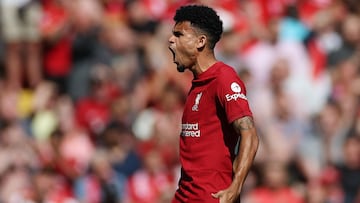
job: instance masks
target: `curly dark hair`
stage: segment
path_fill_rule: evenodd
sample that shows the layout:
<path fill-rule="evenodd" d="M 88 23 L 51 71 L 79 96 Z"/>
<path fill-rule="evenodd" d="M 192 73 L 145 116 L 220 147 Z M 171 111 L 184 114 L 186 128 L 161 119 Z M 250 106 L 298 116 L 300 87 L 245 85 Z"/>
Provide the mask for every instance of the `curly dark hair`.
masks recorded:
<path fill-rule="evenodd" d="M 223 31 L 223 24 L 220 18 L 217 14 L 215 10 L 207 6 L 201 5 L 187 5 L 185 6 L 181 6 L 176 12 L 175 16 L 173 18 L 176 24 L 185 21 L 189 21 L 193 27 L 197 28 L 203 32 L 208 36 L 209 40 L 209 46 L 212 50 L 220 39 Z"/>

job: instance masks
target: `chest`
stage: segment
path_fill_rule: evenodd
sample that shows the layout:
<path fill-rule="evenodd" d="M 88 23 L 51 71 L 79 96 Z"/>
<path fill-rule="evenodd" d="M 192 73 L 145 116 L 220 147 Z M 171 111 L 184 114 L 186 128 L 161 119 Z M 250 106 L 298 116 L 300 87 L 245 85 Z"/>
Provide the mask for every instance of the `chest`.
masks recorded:
<path fill-rule="evenodd" d="M 187 98 L 184 110 L 183 118 L 183 122 L 189 123 L 200 122 L 208 120 L 216 114 L 216 100 L 214 92 L 211 86 L 205 86 L 201 87 L 195 87 L 191 89 Z"/>

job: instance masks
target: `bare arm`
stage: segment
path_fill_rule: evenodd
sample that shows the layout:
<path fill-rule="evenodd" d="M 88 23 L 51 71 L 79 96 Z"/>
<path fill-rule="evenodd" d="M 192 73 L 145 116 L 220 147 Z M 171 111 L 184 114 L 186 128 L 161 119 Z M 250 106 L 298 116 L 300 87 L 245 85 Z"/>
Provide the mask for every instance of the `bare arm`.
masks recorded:
<path fill-rule="evenodd" d="M 233 122 L 233 126 L 238 135 L 241 136 L 241 141 L 240 141 L 238 154 L 235 159 L 233 164 L 234 178 L 232 184 L 226 190 L 220 191 L 212 196 L 220 199 L 220 203 L 231 203 L 235 201 L 239 197 L 243 184 L 250 169 L 253 163 L 254 158 L 258 148 L 259 143 L 259 139 L 255 128 L 253 119 L 248 116 L 238 119 Z"/>
<path fill-rule="evenodd" d="M 238 154 L 235 159 L 233 164 L 234 176 L 233 184 L 237 185 L 239 189 L 239 194 L 246 177 L 253 163 L 254 158 L 258 148 L 259 143 L 259 139 L 254 125 L 253 119 L 250 117 L 245 117 L 234 121 L 233 125 L 238 135 L 241 136 L 241 142 L 240 142 Z"/>

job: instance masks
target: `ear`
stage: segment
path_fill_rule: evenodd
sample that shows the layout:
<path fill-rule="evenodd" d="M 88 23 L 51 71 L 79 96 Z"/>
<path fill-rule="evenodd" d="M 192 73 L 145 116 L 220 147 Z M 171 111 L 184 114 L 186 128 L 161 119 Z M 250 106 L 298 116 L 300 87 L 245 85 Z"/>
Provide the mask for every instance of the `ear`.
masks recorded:
<path fill-rule="evenodd" d="M 198 37 L 198 41 L 197 48 L 200 49 L 204 48 L 207 42 L 207 36 L 205 35 L 201 35 Z"/>

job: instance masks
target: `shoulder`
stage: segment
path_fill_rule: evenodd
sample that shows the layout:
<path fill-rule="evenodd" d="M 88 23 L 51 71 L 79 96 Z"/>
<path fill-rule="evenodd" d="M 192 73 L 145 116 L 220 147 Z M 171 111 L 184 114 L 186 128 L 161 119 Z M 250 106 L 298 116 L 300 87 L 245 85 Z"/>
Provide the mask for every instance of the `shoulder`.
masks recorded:
<path fill-rule="evenodd" d="M 224 63 L 220 62 L 217 69 L 216 70 L 216 79 L 218 83 L 226 83 L 230 81 L 230 80 L 234 80 L 239 81 L 241 80 L 239 76 L 233 67 L 230 66 Z"/>
<path fill-rule="evenodd" d="M 219 79 L 220 78 L 226 78 L 228 76 L 238 77 L 238 75 L 233 67 L 230 66 L 222 62 L 219 62 L 218 65 L 217 71 Z"/>
<path fill-rule="evenodd" d="M 242 87 L 244 87 L 244 84 L 242 80 L 237 73 L 234 68 L 226 64 L 220 62 L 219 67 L 217 70 L 217 78 L 216 76 L 217 81 L 217 85 L 223 86 L 223 85 L 227 86 L 232 84 L 235 83 L 241 86 Z"/>

